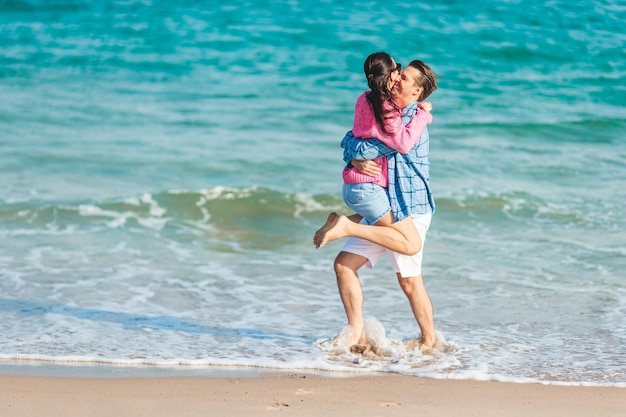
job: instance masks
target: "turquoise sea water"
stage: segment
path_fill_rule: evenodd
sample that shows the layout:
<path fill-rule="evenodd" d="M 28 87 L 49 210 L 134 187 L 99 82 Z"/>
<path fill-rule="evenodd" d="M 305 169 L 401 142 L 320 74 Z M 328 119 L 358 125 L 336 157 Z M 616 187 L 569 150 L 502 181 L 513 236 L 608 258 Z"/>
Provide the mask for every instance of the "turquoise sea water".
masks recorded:
<path fill-rule="evenodd" d="M 207 1 L 0 1 L 0 359 L 9 360 L 203 367 L 234 366 L 350 372 L 377 371 L 431 377 L 626 386 L 626 221 L 624 215 L 626 172 L 626 7 L 620 1 L 448 1 L 435 4 L 407 2 Z M 366 88 L 361 65 L 368 53 L 383 49 L 405 64 L 416 57 L 428 62 L 439 76 L 439 89 L 432 95 L 431 182 L 438 206 L 425 246 L 424 277 L 435 308 L 436 325 L 446 343 L 435 355 L 422 355 L 406 346 L 420 334 L 388 262 L 362 273 L 370 332 L 387 354 L 363 359 L 336 348 L 330 340 L 341 332 L 346 322 L 331 266 L 341 241 L 315 251 L 310 239 L 330 210 L 347 211 L 341 199 L 341 137 L 351 127 L 355 98 Z"/>

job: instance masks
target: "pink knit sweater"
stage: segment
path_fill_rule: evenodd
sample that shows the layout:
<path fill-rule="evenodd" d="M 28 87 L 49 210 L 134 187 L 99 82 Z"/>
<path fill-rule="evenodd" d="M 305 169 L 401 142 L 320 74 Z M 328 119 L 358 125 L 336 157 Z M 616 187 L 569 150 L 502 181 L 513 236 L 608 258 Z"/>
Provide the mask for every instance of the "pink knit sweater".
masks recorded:
<path fill-rule="evenodd" d="M 387 134 L 383 132 L 375 118 L 374 113 L 367 100 L 365 91 L 356 101 L 354 121 L 352 132 L 356 138 L 375 138 L 401 153 L 406 153 L 413 148 L 419 139 L 427 124 L 432 123 L 432 114 L 420 109 L 409 124 L 405 126 L 402 121 L 401 112 L 391 104 L 385 101 L 382 106 L 385 111 L 392 110 L 387 116 L 385 123 Z M 386 157 L 374 159 L 381 167 L 381 174 L 374 177 L 360 173 L 356 168 L 344 168 L 342 176 L 345 183 L 350 184 L 370 182 L 380 185 L 386 188 L 388 184 L 388 170 Z"/>

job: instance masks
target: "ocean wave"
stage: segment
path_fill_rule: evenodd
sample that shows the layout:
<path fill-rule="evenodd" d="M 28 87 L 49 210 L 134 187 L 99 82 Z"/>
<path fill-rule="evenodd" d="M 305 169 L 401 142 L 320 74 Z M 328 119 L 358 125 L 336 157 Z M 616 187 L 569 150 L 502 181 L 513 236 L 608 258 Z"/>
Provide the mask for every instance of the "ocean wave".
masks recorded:
<path fill-rule="evenodd" d="M 559 225 L 585 225 L 594 220 L 585 215 L 586 202 L 575 201 L 559 203 L 547 200 L 539 196 L 525 192 L 515 191 L 504 193 L 480 193 L 471 191 L 466 194 L 457 196 L 449 196 L 437 199 L 437 212 L 446 217 L 470 219 L 482 219 L 496 224 L 500 221 L 523 223 L 531 222 L 547 223 Z"/>
<path fill-rule="evenodd" d="M 315 195 L 304 193 L 286 193 L 264 187 L 247 187 L 237 188 L 220 186 L 211 189 L 191 190 L 169 190 L 121 199 L 111 199 L 100 201 L 41 202 L 34 200 L 0 204 L 0 235 L 6 237 L 22 235 L 74 233 L 78 231 L 140 231 L 155 232 L 170 236 L 191 234 L 212 237 L 216 239 L 238 242 L 242 244 L 268 248 L 292 242 L 293 238 L 304 233 L 309 234 L 311 228 L 321 224 L 324 215 L 332 210 L 342 210 L 343 202 L 335 196 Z"/>
<path fill-rule="evenodd" d="M 219 186 L 210 189 L 190 190 L 176 189 L 119 199 L 110 199 L 99 201 L 43 202 L 34 200 L 0 203 L 0 233 L 14 233 L 29 234 L 37 231 L 62 232 L 84 228 L 129 229 L 143 229 L 157 231 L 182 228 L 205 232 L 257 230 L 264 233 L 290 234 L 303 225 L 316 227 L 329 211 L 349 212 L 340 197 L 333 195 L 298 193 L 288 193 L 264 187 L 227 187 Z M 595 209 L 591 202 L 579 199 L 561 202 L 548 199 L 523 191 L 493 193 L 468 190 L 461 194 L 436 197 L 437 215 L 452 218 L 484 218 L 492 222 L 503 220 L 522 222 L 528 221 L 567 225 L 581 225 L 594 224 L 598 220 L 587 215 Z"/>

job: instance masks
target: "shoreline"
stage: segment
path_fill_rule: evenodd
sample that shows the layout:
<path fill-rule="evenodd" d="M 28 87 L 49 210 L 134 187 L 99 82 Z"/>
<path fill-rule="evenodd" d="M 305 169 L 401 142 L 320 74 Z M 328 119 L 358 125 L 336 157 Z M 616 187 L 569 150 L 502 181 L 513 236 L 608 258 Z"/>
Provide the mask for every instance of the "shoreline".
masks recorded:
<path fill-rule="evenodd" d="M 278 411 L 294 416 L 356 415 L 377 417 L 384 416 L 404 417 L 419 414 L 435 417 L 452 416 L 529 416 L 544 417 L 565 416 L 571 417 L 595 415 L 606 417 L 622 416 L 626 409 L 626 388 L 547 385 L 526 383 L 441 379 L 430 379 L 392 374 L 337 377 L 296 373 L 261 372 L 256 375 L 204 376 L 123 376 L 111 377 L 8 375 L 0 375 L 0 415 L 22 416 L 43 415 L 51 417 L 72 415 L 165 417 L 174 415 L 197 416 L 214 415 L 240 417 L 272 415 Z"/>
<path fill-rule="evenodd" d="M 140 364 L 121 364 L 90 362 L 62 362 L 42 360 L 5 360 L 0 360 L 0 378 L 11 376 L 27 377 L 60 378 L 112 379 L 153 378 L 264 378 L 262 377 L 296 374 L 309 377 L 316 377 L 332 379 L 372 377 L 386 378 L 395 376 L 428 380 L 481 382 L 487 382 L 511 384 L 550 386 L 626 389 L 626 383 L 617 383 L 603 384 L 592 382 L 553 381 L 531 380 L 504 380 L 496 378 L 488 379 L 480 379 L 419 376 L 388 372 L 374 371 L 351 371 L 311 369 L 286 369 L 239 365 L 162 365 Z"/>

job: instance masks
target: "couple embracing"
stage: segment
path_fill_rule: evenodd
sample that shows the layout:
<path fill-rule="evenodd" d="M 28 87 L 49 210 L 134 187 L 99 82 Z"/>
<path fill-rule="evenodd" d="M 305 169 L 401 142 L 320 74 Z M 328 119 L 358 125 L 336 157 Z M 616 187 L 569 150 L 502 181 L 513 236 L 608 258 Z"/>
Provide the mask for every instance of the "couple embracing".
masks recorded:
<path fill-rule="evenodd" d="M 363 296 L 358 270 L 365 265 L 372 268 L 383 255 L 389 255 L 400 286 L 407 297 L 421 332 L 419 349 L 425 351 L 432 349 L 436 341 L 432 304 L 424 286 L 421 268 L 424 242 L 435 208 L 429 184 L 429 137 L 426 125 L 432 122 L 431 103 L 423 101 L 437 88 L 436 77 L 431 68 L 422 61 L 414 60 L 404 69 L 386 52 L 376 52 L 367 57 L 364 68 L 369 90 L 360 95 L 356 102 L 353 128 L 343 139 L 345 167 L 343 173 L 343 197 L 346 204 L 357 213 L 346 217 L 332 212 L 326 222 L 314 235 L 314 244 L 318 249 L 334 239 L 349 237 L 334 262 L 338 288 L 350 326 L 353 331 L 349 346 L 352 352 L 362 352 L 369 348 L 363 317 Z"/>

